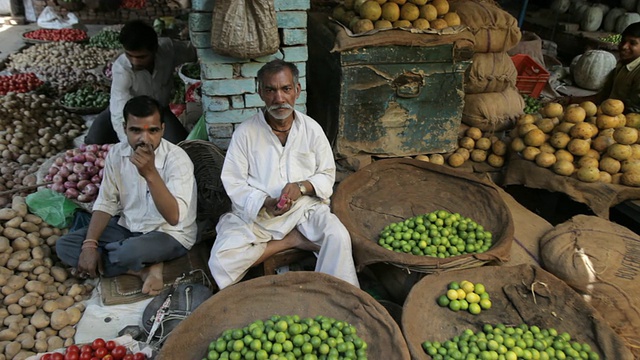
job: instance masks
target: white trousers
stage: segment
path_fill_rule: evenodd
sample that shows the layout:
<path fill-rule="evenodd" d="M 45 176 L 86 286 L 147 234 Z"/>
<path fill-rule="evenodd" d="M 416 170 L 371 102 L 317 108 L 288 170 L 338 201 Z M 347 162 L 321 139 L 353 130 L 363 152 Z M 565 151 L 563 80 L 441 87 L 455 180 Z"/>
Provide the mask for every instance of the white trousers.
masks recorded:
<path fill-rule="evenodd" d="M 315 203 L 303 211 L 295 211 L 290 215 L 299 217 L 298 221 L 283 218 L 282 225 L 286 227 L 273 232 L 264 228 L 258 223 L 248 224 L 235 214 L 227 213 L 220 218 L 216 228 L 217 237 L 213 246 L 208 264 L 212 275 L 220 289 L 224 288 L 241 280 L 249 269 L 264 252 L 268 241 L 277 241 L 282 239 L 282 234 L 287 234 L 296 227 L 309 241 L 320 246 L 315 271 L 332 275 L 359 287 L 358 280 L 353 259 L 351 241 L 348 231 L 336 216 L 330 212 L 329 206 L 323 203 Z"/>

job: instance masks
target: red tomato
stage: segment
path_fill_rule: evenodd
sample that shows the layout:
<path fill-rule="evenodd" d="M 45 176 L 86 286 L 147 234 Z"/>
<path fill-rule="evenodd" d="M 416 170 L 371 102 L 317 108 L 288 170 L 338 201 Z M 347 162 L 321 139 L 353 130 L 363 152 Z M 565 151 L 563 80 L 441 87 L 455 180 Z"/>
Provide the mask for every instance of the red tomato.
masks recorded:
<path fill-rule="evenodd" d="M 91 360 L 93 356 L 92 352 L 81 352 L 80 355 L 79 360 Z"/>
<path fill-rule="evenodd" d="M 80 351 L 79 347 L 76 345 L 71 345 L 66 349 L 66 353 L 79 353 Z"/>
<path fill-rule="evenodd" d="M 93 350 L 91 346 L 92 345 L 83 345 L 81 348 L 81 353 L 87 353 L 92 354 Z"/>
<path fill-rule="evenodd" d="M 108 342 L 107 340 L 105 347 L 110 351 L 112 351 L 117 345 L 114 340 L 109 340 Z"/>
<path fill-rule="evenodd" d="M 93 341 L 91 346 L 93 350 L 97 350 L 98 348 L 102 348 L 106 346 L 106 344 L 105 340 L 101 338 L 98 338 Z"/>
<path fill-rule="evenodd" d="M 134 360 L 146 360 L 146 355 L 143 353 L 139 352 L 134 354 Z"/>
<path fill-rule="evenodd" d="M 127 354 L 127 356 L 126 354 L 122 360 L 134 360 L 134 355 L 132 354 Z"/>
<path fill-rule="evenodd" d="M 52 355 L 48 353 L 46 354 L 44 354 L 41 358 L 40 360 L 51 360 Z"/>
<path fill-rule="evenodd" d="M 119 360 L 123 359 L 127 353 L 127 350 L 125 346 L 119 345 L 121 346 L 117 346 L 111 351 L 111 355 L 112 355 L 114 359 Z"/>
<path fill-rule="evenodd" d="M 96 349 L 94 353 L 94 356 L 100 358 L 100 359 L 104 358 L 108 353 L 109 355 L 109 350 L 105 347 L 100 347 Z"/>
<path fill-rule="evenodd" d="M 102 359 L 103 360 L 114 360 L 114 357 L 110 354 L 105 355 Z"/>
<path fill-rule="evenodd" d="M 79 352 L 67 352 L 64 357 L 64 360 L 79 360 Z"/>
<path fill-rule="evenodd" d="M 64 355 L 60 353 L 52 353 L 51 360 L 65 360 L 64 357 Z"/>

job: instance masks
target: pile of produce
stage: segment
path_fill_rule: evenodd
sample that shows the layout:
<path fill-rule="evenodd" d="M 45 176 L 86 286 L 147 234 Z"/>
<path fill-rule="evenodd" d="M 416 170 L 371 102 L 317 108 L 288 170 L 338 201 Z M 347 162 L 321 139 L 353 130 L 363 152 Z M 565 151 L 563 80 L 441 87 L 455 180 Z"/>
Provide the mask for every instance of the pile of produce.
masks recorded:
<path fill-rule="evenodd" d="M 453 311 L 467 311 L 474 315 L 480 314 L 482 310 L 487 310 L 491 308 L 492 304 L 489 293 L 486 290 L 483 284 L 479 283 L 475 284 L 466 280 L 464 280 L 459 283 L 455 281 L 448 284 L 448 288 L 447 293 L 440 296 L 437 300 L 438 304 L 442 307 L 447 307 Z"/>
<path fill-rule="evenodd" d="M 56 352 L 44 354 L 39 360 L 90 360 L 95 359 L 118 360 L 146 360 L 147 358 L 145 354 L 141 352 L 133 353 L 130 351 L 123 345 L 119 345 L 113 340 L 106 341 L 101 338 L 97 338 L 89 344 L 81 345 L 83 346 L 72 345 L 64 349 L 64 353 L 60 352 Z"/>
<path fill-rule="evenodd" d="M 613 34 L 600 38 L 602 41 L 611 43 L 617 45 L 619 44 L 622 38 L 621 34 Z"/>
<path fill-rule="evenodd" d="M 498 168 L 502 167 L 505 161 L 504 156 L 507 151 L 507 144 L 496 136 L 486 137 L 480 129 L 475 127 L 470 127 L 465 131 L 465 136 L 459 139 L 459 148 L 447 158 L 447 163 L 453 167 L 459 167 L 463 165 L 465 161 L 471 159 L 473 162 L 480 163 L 486 162 L 493 167 Z"/>
<path fill-rule="evenodd" d="M 97 196 L 102 179 L 104 170 L 105 159 L 109 150 L 111 145 L 107 144 L 101 145 L 86 145 L 82 144 L 80 148 L 67 150 L 64 155 L 56 158 L 53 165 L 49 168 L 48 173 L 43 180 L 48 181 L 54 181 L 48 187 L 55 191 L 62 193 L 68 198 L 75 199 L 80 202 L 93 202 Z"/>
<path fill-rule="evenodd" d="M 442 258 L 457 256 L 462 254 L 486 252 L 491 247 L 492 241 L 492 234 L 470 218 L 463 217 L 458 213 L 452 214 L 445 210 L 438 210 L 429 213 L 409 218 L 403 221 L 385 226 L 379 235 L 378 244 L 391 251 Z"/>
<path fill-rule="evenodd" d="M 535 98 L 532 97 L 526 94 L 525 94 L 523 95 L 522 95 L 525 102 L 525 106 L 524 111 L 525 114 L 530 114 L 537 113 L 540 109 L 542 106 L 542 104 L 539 99 Z"/>
<path fill-rule="evenodd" d="M 198 79 L 199 81 L 201 74 L 201 68 L 199 63 L 186 63 L 181 67 L 181 71 L 183 75 L 191 79 Z"/>
<path fill-rule="evenodd" d="M 640 7 L 637 7 L 636 0 L 621 0 L 618 7 L 611 7 L 611 2 L 601 2 L 582 0 L 554 0 L 551 4 L 551 9 L 558 14 L 568 13 L 572 22 L 580 25 L 580 30 L 585 31 L 594 32 L 600 30 L 607 32 L 621 33 L 630 24 L 640 21 Z"/>
<path fill-rule="evenodd" d="M 119 31 L 109 30 L 102 30 L 97 34 L 93 36 L 89 39 L 89 46 L 91 46 L 108 49 L 120 49 L 122 46 L 119 40 Z"/>
<path fill-rule="evenodd" d="M 88 108 L 103 109 L 107 107 L 109 103 L 110 96 L 109 92 L 95 89 L 90 86 L 84 86 L 77 90 L 65 94 L 60 101 L 61 105 L 71 108 Z"/>
<path fill-rule="evenodd" d="M 316 359 L 320 358 L 333 359 L 367 359 L 367 343 L 358 337 L 356 328 L 346 322 L 323 316 L 300 319 L 298 315 L 288 316 L 275 315 L 265 321 L 258 320 L 241 329 L 231 329 L 224 331 L 222 335 L 209 344 L 207 359 L 250 359 L 263 360 L 276 358 L 297 359 Z"/>
<path fill-rule="evenodd" d="M 23 359 L 34 354 L 53 350 L 73 344 L 76 330 L 74 326 L 81 318 L 85 306 L 81 303 L 91 292 L 93 288 L 90 284 L 83 284 L 74 278 L 68 278 L 68 273 L 63 267 L 56 265 L 56 261 L 52 254 L 56 241 L 63 234 L 61 230 L 48 225 L 39 217 L 29 213 L 23 197 L 14 197 L 10 208 L 0 209 L 0 221 L 2 232 L 0 239 L 0 282 L 3 306 L 0 310 L 0 319 L 4 325 L 0 335 L 0 354 L 7 359 Z"/>
<path fill-rule="evenodd" d="M 437 341 L 425 341 L 422 345 L 425 352 L 435 359 L 498 359 L 502 358 L 506 360 L 527 359 L 585 359 L 596 360 L 600 358 L 597 352 L 593 351 L 589 344 L 573 341 L 571 335 L 566 332 L 560 333 L 554 328 L 542 329 L 534 325 L 521 324 L 516 327 L 508 327 L 503 324 L 498 324 L 494 326 L 490 324 L 485 324 L 482 331 L 474 332 L 470 329 L 466 329 L 462 334 L 442 343 Z"/>
<path fill-rule="evenodd" d="M 48 41 L 57 41 L 76 42 L 86 40 L 88 37 L 86 31 L 79 29 L 70 29 L 67 28 L 63 29 L 40 29 L 33 31 L 25 33 L 23 37 L 30 39 Z"/>
<path fill-rule="evenodd" d="M 577 105 L 570 105 L 565 109 L 559 103 L 549 103 L 543 109 L 539 117 L 524 115 L 519 119 L 517 127 L 512 131 L 513 137 L 511 148 L 527 160 L 533 161 L 539 166 L 552 169 L 558 175 L 571 176 L 585 182 L 598 182 L 620 184 L 631 186 L 640 186 L 640 146 L 638 132 L 640 125 L 640 114 L 630 113 L 625 116 L 623 102 L 615 99 L 607 99 L 598 107 L 593 103 L 588 101 Z"/>
<path fill-rule="evenodd" d="M 335 7 L 332 13 L 333 18 L 345 25 L 355 33 L 364 33 L 376 29 L 399 28 L 412 28 L 420 30 L 432 29 L 437 30 L 453 26 L 461 25 L 460 17 L 454 12 L 449 12 L 449 4 L 447 0 L 363 0 L 346 0 L 344 3 Z"/>
<path fill-rule="evenodd" d="M 37 78 L 37 76 L 33 73 L 22 73 L 19 74 L 0 76 L 0 95 L 5 95 L 10 92 L 23 93 L 29 92 L 34 90 L 43 85 L 43 81 Z"/>

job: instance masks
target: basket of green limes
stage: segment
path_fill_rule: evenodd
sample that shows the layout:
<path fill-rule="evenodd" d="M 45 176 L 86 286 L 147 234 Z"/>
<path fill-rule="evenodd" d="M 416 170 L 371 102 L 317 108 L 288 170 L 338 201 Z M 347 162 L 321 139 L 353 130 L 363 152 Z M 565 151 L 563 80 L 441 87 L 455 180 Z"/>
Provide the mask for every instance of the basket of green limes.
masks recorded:
<path fill-rule="evenodd" d="M 352 239 L 354 258 L 359 269 L 373 263 L 385 263 L 422 273 L 430 273 L 448 270 L 477 267 L 493 261 L 498 262 L 508 262 L 514 231 L 514 226 L 510 211 L 494 184 L 481 180 L 473 175 L 442 166 L 411 159 L 391 159 L 377 161 L 351 175 L 341 182 L 332 199 L 332 209 L 349 231 Z"/>
<path fill-rule="evenodd" d="M 81 86 L 62 95 L 62 97 L 58 100 L 61 107 L 70 112 L 83 115 L 90 114 L 98 114 L 109 106 L 110 95 L 108 90 L 92 86 Z"/>

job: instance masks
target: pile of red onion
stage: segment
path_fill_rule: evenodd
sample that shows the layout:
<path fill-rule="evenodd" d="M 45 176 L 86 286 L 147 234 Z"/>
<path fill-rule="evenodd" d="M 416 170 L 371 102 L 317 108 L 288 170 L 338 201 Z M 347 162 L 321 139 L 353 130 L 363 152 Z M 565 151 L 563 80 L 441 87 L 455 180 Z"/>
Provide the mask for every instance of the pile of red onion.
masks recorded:
<path fill-rule="evenodd" d="M 108 152 L 112 145 L 108 144 L 100 145 L 93 144 L 89 145 L 82 144 L 79 148 L 67 150 L 65 154 L 55 159 L 53 164 L 44 179 L 46 181 L 54 181 L 48 187 L 55 191 L 62 193 L 68 198 L 72 199 L 85 203 L 94 201 L 96 199 L 103 176 L 105 160 Z"/>

